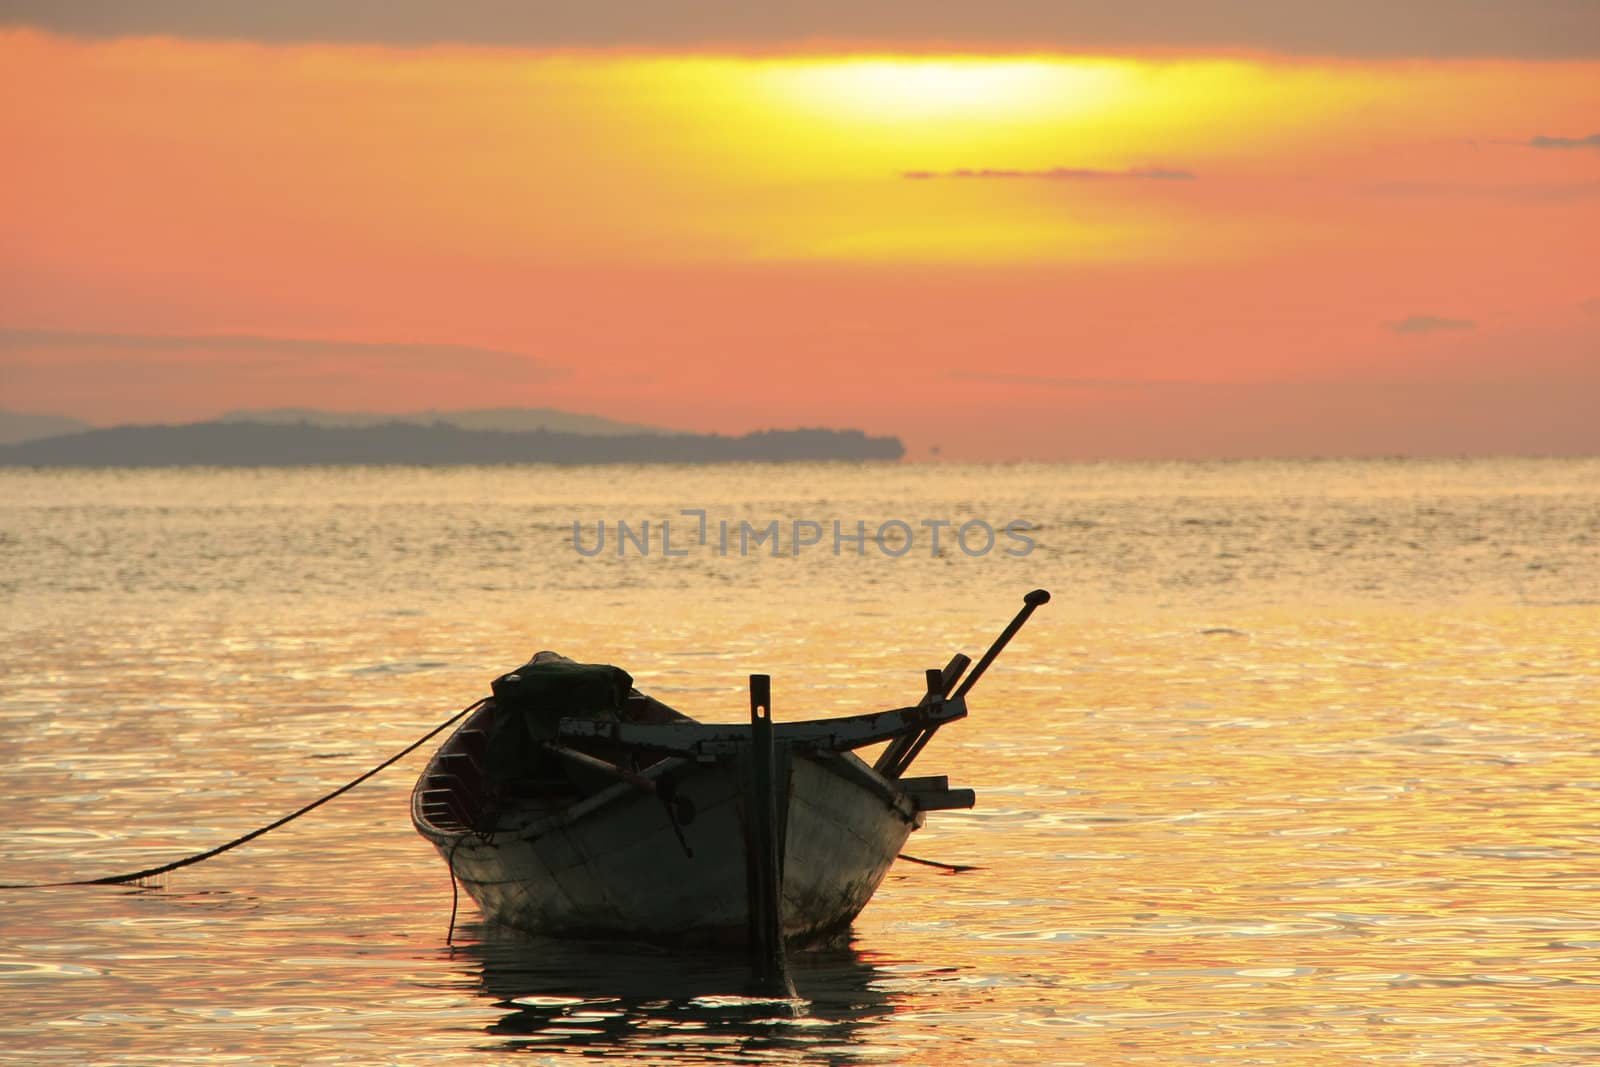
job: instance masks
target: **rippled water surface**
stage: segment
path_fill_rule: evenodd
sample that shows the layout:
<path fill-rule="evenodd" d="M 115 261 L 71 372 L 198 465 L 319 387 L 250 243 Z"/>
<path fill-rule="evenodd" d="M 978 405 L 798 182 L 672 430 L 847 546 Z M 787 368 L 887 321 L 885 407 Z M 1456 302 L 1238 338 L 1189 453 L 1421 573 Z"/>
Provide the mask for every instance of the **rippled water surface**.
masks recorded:
<path fill-rule="evenodd" d="M 0 740 L 6 763 L 0 882 L 51 881 L 137 870 L 218 844 L 291 811 L 403 748 L 540 647 L 627 667 L 642 688 L 709 721 L 741 718 L 747 674 L 770 672 L 779 719 L 845 714 L 914 701 L 924 669 L 982 649 L 1035 585 L 1055 593 L 974 693 L 972 717 L 943 730 L 916 765 L 978 790 L 975 810 L 933 813 L 907 847 L 916 856 L 982 866 L 960 875 L 898 863 L 844 945 L 794 960 L 802 1006 L 744 1000 L 740 960 L 625 946 L 541 942 L 485 927 L 465 900 L 450 944 L 451 886 L 444 866 L 408 825 L 407 797 L 422 754 L 257 842 L 147 886 L 0 890 L 0 1061 L 19 1064 L 720 1063 L 731 1062 L 1085 1064 L 1595 1064 L 1600 1046 L 1600 460 L 1292 464 L 244 471 L 0 472 Z M 1032 552 L 966 552 L 952 532 L 1031 522 Z M 614 544 L 617 521 L 652 524 L 651 554 Z M 740 554 L 738 529 L 776 522 L 781 538 Z M 795 522 L 817 524 L 821 541 L 793 552 Z M 869 540 L 833 548 L 832 522 Z M 949 521 L 935 555 L 925 523 Z"/>

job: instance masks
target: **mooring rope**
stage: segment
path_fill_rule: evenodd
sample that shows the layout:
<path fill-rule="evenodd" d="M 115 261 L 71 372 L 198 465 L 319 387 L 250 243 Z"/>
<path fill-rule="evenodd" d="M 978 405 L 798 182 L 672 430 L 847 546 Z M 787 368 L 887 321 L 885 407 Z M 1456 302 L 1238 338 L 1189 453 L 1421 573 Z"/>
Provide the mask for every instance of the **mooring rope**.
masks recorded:
<path fill-rule="evenodd" d="M 483 698 L 464 708 L 394 755 L 351 781 L 286 816 L 217 847 L 162 865 L 138 871 L 89 879 L 39 883 L 2 883 L 0 889 L 24 889 L 123 884 L 137 882 L 210 859 L 281 827 L 345 793 L 407 756 L 432 738 L 484 704 L 490 698 Z"/>
<path fill-rule="evenodd" d="M 455 868 L 455 854 L 467 835 L 461 834 L 452 844 L 446 859 L 451 881 L 452 901 L 449 923 L 447 930 L 446 945 L 453 944 L 453 937 L 458 915 L 459 897 L 458 881 Z"/>
<path fill-rule="evenodd" d="M 981 866 L 973 865 L 953 864 L 920 858 L 904 853 L 899 853 L 898 858 L 914 863 L 937 868 L 956 873 L 985 869 Z"/>

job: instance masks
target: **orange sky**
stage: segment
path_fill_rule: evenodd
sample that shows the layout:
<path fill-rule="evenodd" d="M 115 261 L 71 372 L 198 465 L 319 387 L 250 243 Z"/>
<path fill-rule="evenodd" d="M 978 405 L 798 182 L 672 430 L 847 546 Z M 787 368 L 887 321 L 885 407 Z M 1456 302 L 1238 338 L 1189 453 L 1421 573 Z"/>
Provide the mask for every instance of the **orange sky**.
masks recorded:
<path fill-rule="evenodd" d="M 912 453 L 970 458 L 1600 450 L 1600 283 L 1594 262 L 1600 215 L 1600 61 L 1390 60 L 1183 52 L 1090 55 L 700 54 L 244 43 L 155 38 L 90 41 L 16 29 L 0 34 L 0 407 L 111 422 L 206 418 L 232 408 L 290 405 L 364 410 L 544 405 L 702 431 L 827 424 L 902 434 Z"/>

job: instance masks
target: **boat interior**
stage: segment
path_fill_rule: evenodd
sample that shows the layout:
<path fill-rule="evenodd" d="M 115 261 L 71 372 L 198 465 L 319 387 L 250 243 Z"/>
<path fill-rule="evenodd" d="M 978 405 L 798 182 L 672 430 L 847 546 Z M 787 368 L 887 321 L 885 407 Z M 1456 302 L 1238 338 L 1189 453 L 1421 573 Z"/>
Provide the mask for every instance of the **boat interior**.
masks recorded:
<path fill-rule="evenodd" d="M 560 745 L 545 743 L 545 754 L 513 781 L 492 782 L 487 771 L 490 740 L 496 724 L 497 708 L 492 697 L 452 736 L 431 761 L 420 790 L 419 814 L 436 829 L 449 833 L 473 832 L 487 833 L 501 827 L 503 817 L 560 809 L 621 781 L 630 781 L 644 788 L 652 788 L 643 772 L 672 757 L 599 740 L 585 740 Z M 636 690 L 625 700 L 620 718 L 623 722 L 652 724 L 689 723 L 694 720 L 663 703 Z"/>

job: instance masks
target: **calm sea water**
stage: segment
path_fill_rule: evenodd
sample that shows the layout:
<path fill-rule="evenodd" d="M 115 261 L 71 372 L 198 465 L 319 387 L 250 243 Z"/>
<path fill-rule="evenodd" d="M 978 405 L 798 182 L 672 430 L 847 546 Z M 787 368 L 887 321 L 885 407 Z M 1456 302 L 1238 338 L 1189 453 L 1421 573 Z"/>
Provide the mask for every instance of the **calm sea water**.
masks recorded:
<path fill-rule="evenodd" d="M 941 732 L 917 766 L 978 790 L 975 810 L 934 814 L 908 847 L 917 856 L 983 866 L 962 875 L 897 864 L 843 948 L 795 960 L 803 1012 L 742 1000 L 738 959 L 536 941 L 483 927 L 467 901 L 450 944 L 451 887 L 444 866 L 408 825 L 407 797 L 421 754 L 287 828 L 146 888 L 0 889 L 0 1061 L 21 1064 L 725 1063 L 1266 1064 L 1595 1064 L 1600 1049 L 1600 460 L 1126 465 L 234 471 L 0 472 L 0 743 L 5 765 L 0 881 L 53 880 L 139 869 L 223 842 L 348 781 L 484 692 L 490 678 L 544 647 L 628 668 L 642 687 L 708 721 L 743 717 L 747 674 L 770 672 L 780 719 L 853 713 L 913 701 L 924 669 L 982 649 L 1036 585 L 1055 594 L 974 693 L 972 717 Z M 1032 550 L 1001 532 L 986 553 L 983 531 L 1029 521 Z M 780 539 L 740 552 L 741 522 L 760 533 L 776 520 Z M 617 521 L 635 536 L 616 553 Z"/>

